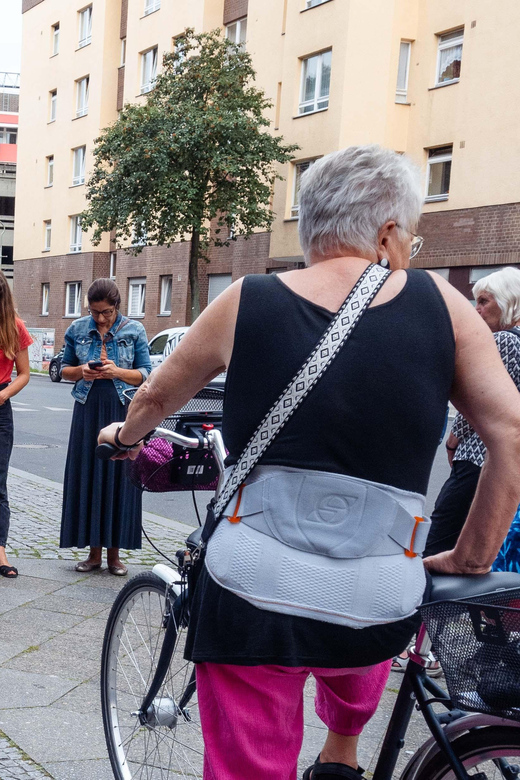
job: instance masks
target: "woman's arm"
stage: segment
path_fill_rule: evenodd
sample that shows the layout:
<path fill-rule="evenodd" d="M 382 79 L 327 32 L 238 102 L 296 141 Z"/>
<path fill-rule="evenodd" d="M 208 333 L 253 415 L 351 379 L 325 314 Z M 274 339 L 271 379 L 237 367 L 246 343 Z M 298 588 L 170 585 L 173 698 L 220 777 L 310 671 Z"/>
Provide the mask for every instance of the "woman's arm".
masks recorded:
<path fill-rule="evenodd" d="M 426 559 L 425 564 L 429 570 L 444 573 L 485 573 L 489 570 L 507 533 L 520 500 L 520 481 L 518 477 L 518 464 L 520 460 L 520 395 L 504 366 L 491 332 L 467 300 L 439 276 L 435 281 L 444 297 L 452 319 L 456 342 L 455 376 L 451 400 L 475 430 L 487 447 L 487 454 L 474 500 L 457 543 L 454 549 Z"/>
<path fill-rule="evenodd" d="M 21 391 L 27 384 L 30 378 L 30 370 L 28 348 L 25 348 L 16 354 L 15 359 L 15 364 L 17 372 L 17 376 L 4 390 L 0 391 L 0 405 L 3 405 L 8 399 L 13 397 Z"/>

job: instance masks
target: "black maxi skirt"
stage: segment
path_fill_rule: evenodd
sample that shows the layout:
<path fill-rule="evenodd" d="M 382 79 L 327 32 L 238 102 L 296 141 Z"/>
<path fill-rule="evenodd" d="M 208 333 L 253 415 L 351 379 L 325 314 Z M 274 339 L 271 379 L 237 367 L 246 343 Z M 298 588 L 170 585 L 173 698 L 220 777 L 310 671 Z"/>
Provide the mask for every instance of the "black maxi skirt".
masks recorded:
<path fill-rule="evenodd" d="M 93 382 L 85 404 L 75 403 L 72 420 L 65 471 L 60 542 L 60 547 L 97 547 L 133 549 L 141 549 L 142 493 L 127 479 L 127 461 L 101 461 L 95 454 L 99 430 L 112 422 L 125 421 L 126 407 L 122 405 L 112 379 L 98 379 Z"/>

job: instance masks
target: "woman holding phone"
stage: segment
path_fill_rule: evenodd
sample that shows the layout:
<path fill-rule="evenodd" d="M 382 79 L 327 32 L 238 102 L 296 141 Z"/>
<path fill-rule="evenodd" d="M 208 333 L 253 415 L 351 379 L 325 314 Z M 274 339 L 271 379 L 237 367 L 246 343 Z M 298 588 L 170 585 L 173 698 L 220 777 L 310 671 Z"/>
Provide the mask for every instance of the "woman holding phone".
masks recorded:
<path fill-rule="evenodd" d="M 124 576 L 128 571 L 119 559 L 119 548 L 139 549 L 141 545 L 141 493 L 126 479 L 123 462 L 101 461 L 95 455 L 98 431 L 113 420 L 124 421 L 126 414 L 126 400 L 122 392 L 129 386 L 139 386 L 149 375 L 151 368 L 146 334 L 142 324 L 124 317 L 119 311 L 121 300 L 118 288 L 111 279 L 94 280 L 87 293 L 89 315 L 75 320 L 66 331 L 62 378 L 75 382 L 72 394 L 75 400 L 65 471 L 60 547 L 90 547 L 89 558 L 76 564 L 76 571 L 88 572 L 101 568 L 102 550 L 106 546 L 108 570 L 114 575 Z"/>

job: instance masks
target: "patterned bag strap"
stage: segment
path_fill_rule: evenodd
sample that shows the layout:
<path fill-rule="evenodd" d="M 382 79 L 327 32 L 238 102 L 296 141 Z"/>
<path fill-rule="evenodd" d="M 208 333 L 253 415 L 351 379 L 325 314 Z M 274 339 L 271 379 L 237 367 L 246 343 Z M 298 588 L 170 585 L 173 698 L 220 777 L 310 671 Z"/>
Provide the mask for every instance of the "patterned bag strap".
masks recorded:
<path fill-rule="evenodd" d="M 215 517 L 219 518 L 224 508 L 245 480 L 276 436 L 335 358 L 339 351 L 353 331 L 361 316 L 367 308 L 391 272 L 383 269 L 379 265 L 371 264 L 363 273 L 352 289 L 311 354 L 257 428 L 237 462 L 223 487 L 213 509 Z"/>

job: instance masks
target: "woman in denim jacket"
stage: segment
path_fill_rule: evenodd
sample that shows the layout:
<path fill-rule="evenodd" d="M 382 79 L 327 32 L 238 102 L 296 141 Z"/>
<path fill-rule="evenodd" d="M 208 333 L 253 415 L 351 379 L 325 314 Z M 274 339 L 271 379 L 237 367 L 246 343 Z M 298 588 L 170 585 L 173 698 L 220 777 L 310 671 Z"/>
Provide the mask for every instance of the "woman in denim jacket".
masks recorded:
<path fill-rule="evenodd" d="M 76 564 L 76 571 L 88 572 L 101 567 L 102 548 L 106 546 L 108 567 L 111 574 L 123 576 L 128 572 L 119 557 L 119 548 L 137 549 L 141 547 L 141 493 L 126 479 L 123 463 L 96 459 L 95 453 L 98 431 L 113 419 L 124 421 L 126 414 L 124 390 L 130 386 L 140 386 L 151 370 L 146 334 L 142 324 L 125 318 L 119 310 L 121 300 L 117 285 L 110 279 L 97 279 L 90 287 L 87 294 L 90 315 L 74 321 L 66 331 L 62 377 L 75 382 L 72 394 L 75 400 L 65 472 L 60 547 L 90 547 L 89 558 Z M 100 363 L 99 367 L 88 367 L 94 362 Z"/>

